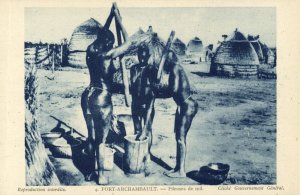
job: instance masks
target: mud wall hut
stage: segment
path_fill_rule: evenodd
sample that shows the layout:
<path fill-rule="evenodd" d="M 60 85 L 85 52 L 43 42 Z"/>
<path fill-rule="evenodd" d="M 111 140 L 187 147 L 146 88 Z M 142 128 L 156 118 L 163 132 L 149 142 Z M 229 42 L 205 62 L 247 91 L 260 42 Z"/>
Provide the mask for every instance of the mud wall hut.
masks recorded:
<path fill-rule="evenodd" d="M 187 53 L 186 51 L 187 55 L 188 55 L 192 58 L 196 58 L 198 59 L 197 62 L 200 62 L 205 61 L 205 50 L 203 46 L 202 40 L 199 39 L 201 38 L 195 37 L 192 39 L 191 39 L 187 45 Z"/>
<path fill-rule="evenodd" d="M 227 40 L 223 41 L 217 49 L 214 57 L 213 58 L 210 70 L 210 74 L 229 77 L 257 77 L 258 72 L 259 60 L 258 56 L 253 46 L 247 39 L 243 34 L 236 29 L 233 33 Z"/>
<path fill-rule="evenodd" d="M 71 37 L 68 50 L 69 50 L 68 60 L 68 64 L 73 67 L 81 68 L 85 68 L 87 67 L 86 62 L 86 50 L 89 45 L 94 41 L 96 40 L 97 36 L 97 34 L 102 27 L 102 26 L 99 22 L 92 18 L 89 19 L 78 26 L 77 26 L 73 32 Z"/>

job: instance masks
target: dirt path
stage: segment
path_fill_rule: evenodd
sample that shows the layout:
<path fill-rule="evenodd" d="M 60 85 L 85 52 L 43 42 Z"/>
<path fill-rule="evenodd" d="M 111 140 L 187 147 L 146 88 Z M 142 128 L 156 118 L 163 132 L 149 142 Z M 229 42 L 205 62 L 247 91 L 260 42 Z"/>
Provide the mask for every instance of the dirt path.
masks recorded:
<path fill-rule="evenodd" d="M 186 168 L 188 172 L 197 170 L 201 167 L 211 162 L 222 162 L 230 165 L 229 177 L 224 184 L 269 184 L 276 183 L 276 80 L 244 80 L 210 77 L 198 70 L 208 69 L 203 65 L 188 65 L 184 66 L 190 80 L 193 92 L 193 98 L 197 100 L 199 105 L 199 111 L 195 118 L 187 137 L 188 149 Z M 41 132 L 47 132 L 56 126 L 56 121 L 48 116 L 53 115 L 70 124 L 76 129 L 86 135 L 86 129 L 80 106 L 80 97 L 83 90 L 88 84 L 88 75 L 86 70 L 78 70 L 58 71 L 54 80 L 49 80 L 45 76 L 51 73 L 44 70 L 39 70 L 39 114 L 38 121 Z M 156 159 L 153 163 L 153 174 L 146 178 L 138 176 L 126 176 L 119 167 L 115 165 L 113 171 L 107 172 L 112 185 L 165 184 L 199 184 L 190 178 L 182 179 L 170 179 L 162 174 L 165 169 L 161 166 L 162 162 L 171 167 L 175 166 L 176 145 L 173 130 L 176 106 L 172 99 L 162 100 L 158 99 L 155 104 L 156 112 L 153 128 L 154 134 L 152 152 Z M 92 182 L 84 182 L 81 174 L 73 165 L 71 160 L 52 158 L 63 185 L 96 185 Z M 124 106 L 124 100 L 122 95 L 114 95 L 113 100 L 115 114 L 130 114 L 130 109 Z"/>

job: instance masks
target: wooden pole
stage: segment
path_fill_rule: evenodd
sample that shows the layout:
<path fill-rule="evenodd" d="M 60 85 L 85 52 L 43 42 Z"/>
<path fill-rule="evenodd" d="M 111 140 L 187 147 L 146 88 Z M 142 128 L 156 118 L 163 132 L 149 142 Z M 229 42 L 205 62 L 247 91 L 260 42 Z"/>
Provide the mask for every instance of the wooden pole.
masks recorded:
<path fill-rule="evenodd" d="M 60 62 L 62 66 L 63 60 L 63 43 L 61 43 L 61 47 L 60 58 L 61 56 Z"/>
<path fill-rule="evenodd" d="M 114 7 L 113 6 L 109 16 L 108 17 L 104 26 L 105 29 L 109 29 L 109 27 L 111 23 L 114 16 L 114 10 L 113 12 Z"/>
<path fill-rule="evenodd" d="M 119 47 L 122 43 L 122 39 L 121 34 L 122 31 L 124 41 L 126 41 L 128 36 L 126 31 L 125 30 L 124 26 L 122 27 L 121 19 L 118 9 L 115 2 L 113 6 L 113 7 L 115 15 L 115 19 L 117 38 L 118 43 Z M 131 104 L 130 99 L 129 84 L 127 71 L 124 63 L 122 63 L 122 55 L 121 57 L 120 55 L 119 60 L 121 67 L 123 79 L 124 89 L 125 99 L 125 103 L 127 107 L 130 107 Z"/>
<path fill-rule="evenodd" d="M 113 3 L 113 8 L 115 9 L 113 9 L 115 17 L 115 22 L 118 23 L 119 27 L 120 25 L 120 29 L 122 33 L 124 41 L 127 41 L 128 37 L 128 34 L 125 28 L 122 23 L 122 21 L 119 10 L 116 3 Z"/>
<path fill-rule="evenodd" d="M 175 35 L 175 31 L 171 31 L 171 33 L 168 39 L 168 41 L 164 50 L 163 54 L 159 67 L 157 75 L 157 80 L 160 81 L 161 79 L 162 72 L 164 64 L 168 54 L 169 50 L 171 46 L 171 44 L 173 40 Z"/>
<path fill-rule="evenodd" d="M 70 129 L 72 135 L 73 132 L 75 132 L 82 137 L 86 137 L 78 131 L 72 127 L 70 126 L 71 125 L 59 119 L 54 116 L 50 115 L 50 117 L 54 119 L 59 122 L 59 123 L 64 125 Z"/>
<path fill-rule="evenodd" d="M 55 59 L 55 52 L 53 47 L 52 58 L 52 64 L 51 68 L 52 72 L 52 79 L 54 79 L 55 75 L 54 75 L 55 61 L 54 63 Z"/>

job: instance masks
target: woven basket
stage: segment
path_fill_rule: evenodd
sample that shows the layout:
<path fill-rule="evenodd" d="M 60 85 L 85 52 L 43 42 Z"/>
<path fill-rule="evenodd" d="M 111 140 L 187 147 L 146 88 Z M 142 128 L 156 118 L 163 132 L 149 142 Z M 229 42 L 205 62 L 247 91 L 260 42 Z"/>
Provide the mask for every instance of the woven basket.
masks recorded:
<path fill-rule="evenodd" d="M 72 141 L 66 142 L 68 141 L 63 138 L 60 138 L 56 140 L 49 146 L 49 148 L 51 152 L 54 157 L 63 158 L 72 158 L 72 148 L 74 148 L 80 146 L 82 143 L 83 142 L 77 139 L 72 139 Z"/>
<path fill-rule="evenodd" d="M 45 133 L 41 134 L 42 139 L 44 144 L 46 148 L 53 144 L 53 142 L 62 137 L 62 133 L 58 132 L 47 132 L 49 133 Z"/>

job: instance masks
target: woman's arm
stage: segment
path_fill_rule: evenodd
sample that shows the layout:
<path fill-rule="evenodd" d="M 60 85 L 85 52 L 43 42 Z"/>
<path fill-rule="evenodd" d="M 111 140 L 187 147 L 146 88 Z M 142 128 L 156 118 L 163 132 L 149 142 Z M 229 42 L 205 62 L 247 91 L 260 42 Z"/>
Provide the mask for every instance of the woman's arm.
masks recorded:
<path fill-rule="evenodd" d="M 105 57 L 108 58 L 114 58 L 112 59 L 119 57 L 121 55 L 123 55 L 127 53 L 129 49 L 132 44 L 132 42 L 130 41 L 126 41 L 126 42 L 119 46 L 119 47 L 111 49 L 111 50 L 106 53 Z"/>

